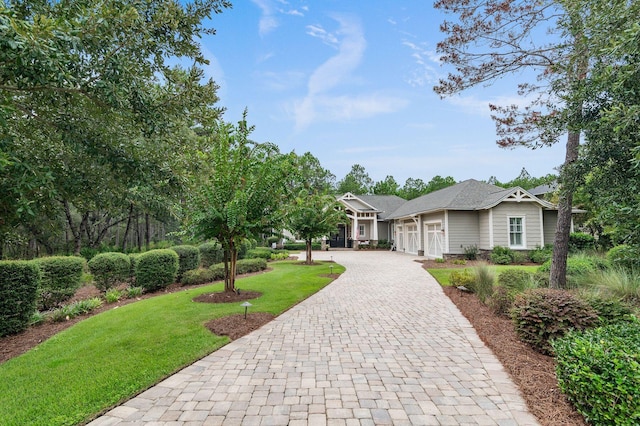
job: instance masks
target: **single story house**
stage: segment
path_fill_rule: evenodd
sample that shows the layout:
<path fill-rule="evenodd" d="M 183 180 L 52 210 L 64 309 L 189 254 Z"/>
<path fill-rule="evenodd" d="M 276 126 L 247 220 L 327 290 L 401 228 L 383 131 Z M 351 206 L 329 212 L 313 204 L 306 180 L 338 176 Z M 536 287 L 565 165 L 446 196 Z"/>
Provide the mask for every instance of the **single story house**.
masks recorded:
<path fill-rule="evenodd" d="M 530 250 L 553 242 L 557 220 L 557 206 L 534 195 L 519 187 L 507 189 L 470 179 L 409 201 L 393 196 L 360 196 L 346 194 L 338 198 L 347 210 L 351 223 L 345 225 L 341 235 L 359 242 L 368 241 L 373 243 L 383 238 L 393 242 L 396 250 L 432 258 L 452 257 L 464 254 L 466 247 L 475 246 L 481 251 L 490 251 L 496 246 L 504 246 L 516 250 Z M 340 244 L 342 240 L 335 240 L 336 247 L 348 247 Z"/>

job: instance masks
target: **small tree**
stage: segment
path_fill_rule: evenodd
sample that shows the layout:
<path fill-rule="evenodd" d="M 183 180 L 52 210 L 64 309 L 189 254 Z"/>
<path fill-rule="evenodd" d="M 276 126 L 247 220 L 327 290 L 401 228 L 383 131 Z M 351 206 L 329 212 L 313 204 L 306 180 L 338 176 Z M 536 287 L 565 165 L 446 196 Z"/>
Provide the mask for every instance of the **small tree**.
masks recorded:
<path fill-rule="evenodd" d="M 327 235 L 334 231 L 340 223 L 345 223 L 348 219 L 340 203 L 333 197 L 329 195 L 317 194 L 311 194 L 303 190 L 298 195 L 291 204 L 287 206 L 285 216 L 285 228 L 304 239 L 306 244 L 306 264 L 312 264 L 312 243 L 313 239 Z"/>
<path fill-rule="evenodd" d="M 201 169 L 194 178 L 194 189 L 189 193 L 191 197 L 186 205 L 187 211 L 186 224 L 192 234 L 209 239 L 217 239 L 223 247 L 225 268 L 225 291 L 231 292 L 235 291 L 236 264 L 238 256 L 238 248 L 243 239 L 256 236 L 265 231 L 274 227 L 278 216 L 279 207 L 286 203 L 285 197 L 287 177 L 291 164 L 289 157 L 280 154 L 276 146 L 268 143 L 257 143 L 249 140 L 248 136 L 253 129 L 246 126 L 246 110 L 242 120 L 237 127 L 224 123 L 215 125 L 207 131 L 202 149 L 199 155 Z"/>

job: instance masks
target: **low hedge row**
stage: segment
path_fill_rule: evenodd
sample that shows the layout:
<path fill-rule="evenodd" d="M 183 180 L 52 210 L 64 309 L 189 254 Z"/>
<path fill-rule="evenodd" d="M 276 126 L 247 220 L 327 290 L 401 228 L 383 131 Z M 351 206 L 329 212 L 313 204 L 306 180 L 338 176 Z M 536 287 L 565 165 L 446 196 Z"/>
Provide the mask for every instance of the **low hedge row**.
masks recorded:
<path fill-rule="evenodd" d="M 223 280 L 225 276 L 224 263 L 218 263 L 208 268 L 199 268 L 185 272 L 182 280 L 182 284 L 187 285 L 193 285 L 202 284 L 215 281 Z M 242 259 L 237 261 L 236 268 L 237 274 L 243 274 L 255 272 L 258 272 L 267 268 L 267 263 L 265 259 L 259 258 L 254 259 Z"/>
<path fill-rule="evenodd" d="M 37 305 L 39 310 L 48 310 L 56 307 L 68 300 L 73 296 L 82 283 L 82 275 L 85 265 L 86 260 L 82 257 L 68 256 L 54 256 L 35 259 L 33 262 L 39 266 L 42 276 L 38 289 Z"/>
<path fill-rule="evenodd" d="M 0 337 L 12 334 L 18 333 L 28 327 L 31 316 L 36 307 L 36 301 L 38 286 L 41 276 L 40 269 L 36 263 L 27 261 L 0 261 Z"/>
<path fill-rule="evenodd" d="M 145 289 L 145 291 L 154 291 L 168 286 L 176 281 L 179 268 L 179 256 L 173 249 L 159 249 L 150 251 L 140 254 L 137 258 L 137 262 L 135 271 L 136 281 L 136 285 Z"/>
<path fill-rule="evenodd" d="M 102 291 L 106 291 L 120 283 L 128 280 L 131 273 L 131 260 L 129 255 L 123 253 L 113 252 L 99 253 L 88 262 L 88 266 L 93 276 L 95 286 Z"/>
<path fill-rule="evenodd" d="M 175 251 L 178 255 L 179 259 L 179 267 L 177 275 L 177 279 L 180 280 L 183 275 L 186 271 L 198 268 L 200 266 L 201 258 L 199 249 L 197 247 L 189 245 L 180 245 L 171 247 L 171 250 Z"/>

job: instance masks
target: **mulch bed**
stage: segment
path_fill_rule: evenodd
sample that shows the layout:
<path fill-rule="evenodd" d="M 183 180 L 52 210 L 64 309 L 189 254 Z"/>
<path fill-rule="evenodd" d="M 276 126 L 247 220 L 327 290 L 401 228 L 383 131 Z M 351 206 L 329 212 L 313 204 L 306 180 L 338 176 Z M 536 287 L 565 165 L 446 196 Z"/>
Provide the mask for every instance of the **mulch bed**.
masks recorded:
<path fill-rule="evenodd" d="M 276 317 L 272 314 L 268 313 L 248 313 L 245 318 L 244 314 L 237 314 L 213 320 L 206 323 L 205 326 L 215 334 L 221 336 L 228 336 L 231 340 L 235 340 L 261 327 Z"/>
<path fill-rule="evenodd" d="M 444 287 L 444 292 L 470 322 L 481 339 L 493 352 L 502 364 L 520 390 L 529 409 L 543 426 L 578 425 L 586 425 L 583 418 L 566 399 L 559 389 L 555 372 L 555 363 L 554 358 L 536 352 L 529 346 L 520 341 L 516 334 L 514 327 L 510 319 L 496 315 L 490 308 L 479 300 L 475 295 L 461 291 L 454 287 Z"/>

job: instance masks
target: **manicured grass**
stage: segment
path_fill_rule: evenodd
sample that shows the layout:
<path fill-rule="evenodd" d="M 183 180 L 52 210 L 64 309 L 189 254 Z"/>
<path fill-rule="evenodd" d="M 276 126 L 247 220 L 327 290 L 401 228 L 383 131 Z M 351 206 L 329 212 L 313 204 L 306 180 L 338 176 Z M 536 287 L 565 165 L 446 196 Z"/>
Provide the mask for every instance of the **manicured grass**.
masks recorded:
<path fill-rule="evenodd" d="M 127 399 L 226 344 L 229 338 L 214 335 L 203 326 L 210 319 L 244 312 L 239 303 L 225 304 L 208 304 L 193 302 L 193 298 L 201 294 L 223 290 L 221 283 L 148 299 L 105 312 L 85 320 L 51 338 L 27 353 L 0 365 L 0 425 L 70 425 L 84 422 L 101 412 Z M 341 273 L 345 269 L 335 263 L 307 266 L 289 262 L 270 263 L 274 271 L 240 279 L 236 283 L 239 289 L 263 292 L 260 298 L 252 300 L 251 312 L 269 312 L 277 315 L 320 289 L 330 282 L 330 278 L 319 276 L 330 272 L 329 265 L 333 265 L 333 273 Z"/>
<path fill-rule="evenodd" d="M 450 285 L 449 279 L 452 272 L 457 271 L 461 271 L 467 269 L 473 272 L 473 267 L 468 267 L 466 268 L 449 268 L 443 269 L 435 268 L 426 270 L 438 281 L 438 283 L 443 286 L 447 286 Z M 532 273 L 536 272 L 539 265 L 528 265 L 524 266 L 520 265 L 490 265 L 490 269 L 495 272 L 496 277 L 503 271 L 507 269 L 521 269 Z"/>

